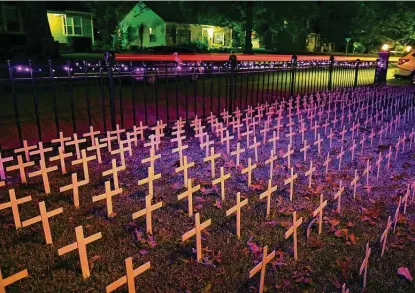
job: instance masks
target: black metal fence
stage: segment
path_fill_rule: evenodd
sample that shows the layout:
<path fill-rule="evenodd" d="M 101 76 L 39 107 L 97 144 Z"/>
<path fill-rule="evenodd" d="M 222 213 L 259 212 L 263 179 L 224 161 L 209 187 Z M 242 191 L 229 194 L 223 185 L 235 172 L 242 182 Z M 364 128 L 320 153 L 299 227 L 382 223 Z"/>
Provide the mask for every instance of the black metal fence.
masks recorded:
<path fill-rule="evenodd" d="M 64 65 L 49 64 L 43 65 L 6 63 L 0 66 L 1 72 L 0 86 L 2 93 L 0 112 L 0 147 L 4 149 L 18 147 L 24 139 L 33 144 L 40 140 L 47 141 L 57 137 L 62 130 L 65 135 L 87 132 L 90 126 L 101 131 L 113 130 L 117 124 L 124 128 L 130 128 L 140 122 L 151 125 L 160 120 L 171 122 L 181 118 L 190 119 L 196 116 L 203 117 L 212 113 L 219 114 L 223 109 L 232 110 L 275 100 L 301 94 L 310 94 L 337 88 L 374 84 L 377 61 L 365 62 L 356 61 L 316 60 L 298 61 L 294 55 L 291 61 L 271 62 L 208 62 L 160 63 L 154 64 L 138 62 L 120 63 L 107 58 L 104 62 L 69 62 Z"/>

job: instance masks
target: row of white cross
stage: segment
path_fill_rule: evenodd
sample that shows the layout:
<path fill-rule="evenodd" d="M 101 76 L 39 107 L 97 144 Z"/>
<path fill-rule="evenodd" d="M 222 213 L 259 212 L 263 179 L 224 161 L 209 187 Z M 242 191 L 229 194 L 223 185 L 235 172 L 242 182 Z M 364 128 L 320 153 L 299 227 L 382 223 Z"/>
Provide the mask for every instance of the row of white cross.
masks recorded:
<path fill-rule="evenodd" d="M 266 111 L 266 119 L 260 132 L 263 136 L 262 145 L 272 144 L 271 157 L 265 162 L 271 166 L 267 190 L 260 195 L 260 199 L 267 198 L 267 206 L 266 217 L 270 216 L 271 194 L 277 190 L 277 185 L 272 185 L 273 166 L 277 156 L 276 144 L 280 139 L 280 131 L 284 117 L 283 111 L 287 110 L 289 122 L 285 125 L 291 130 L 285 135 L 289 140 L 287 151 L 283 155 L 292 174 L 283 183 L 290 186 L 290 198 L 292 202 L 294 182 L 298 177 L 291 166 L 291 157 L 294 153 L 293 145 L 294 129 L 292 98 L 287 102 L 259 105 L 255 109 L 248 107 L 244 120 L 246 132 L 241 133 L 241 120 L 242 112 L 238 109 L 230 116 L 227 111 L 221 113 L 222 122 L 212 114 L 206 120 L 213 134 L 220 138 L 221 144 L 226 143 L 226 150 L 229 155 L 236 157 L 236 165 L 240 166 L 240 156 L 245 150 L 238 141 L 235 151 L 230 152 L 230 143 L 237 135 L 239 139 L 246 136 L 246 147 L 254 150 L 255 159 L 258 163 L 258 148 L 261 144 L 256 137 L 256 130 Z M 144 132 L 148 127 L 140 123 L 140 127 L 134 127 L 132 132 L 127 132 L 118 126 L 114 132 L 107 132 L 107 136 L 101 139 L 97 137 L 100 133 L 92 129 L 82 137 L 90 137 L 90 146 L 82 150 L 80 144 L 86 142 L 86 138 L 80 140 L 75 133 L 73 140 L 62 135 L 51 143 L 59 143 L 58 155 L 48 160 L 59 161 L 62 174 L 66 173 L 65 159 L 73 155 L 65 152 L 65 147 L 74 146 L 77 159 L 72 161 L 72 165 L 83 164 L 84 180 L 78 181 L 77 173 L 72 173 L 72 184 L 60 188 L 61 193 L 72 189 L 75 207 L 79 207 L 79 187 L 89 183 L 88 161 L 96 160 L 101 163 L 101 149 L 106 147 L 112 155 L 120 155 L 121 166 L 117 166 L 116 160 L 112 158 L 112 168 L 101 175 L 105 176 L 112 175 L 114 190 L 108 180 L 105 184 L 105 193 L 92 198 L 93 202 L 106 199 L 108 216 L 113 216 L 112 196 L 123 193 L 118 181 L 118 172 L 126 169 L 125 153 L 132 155 L 132 142 L 137 146 L 138 140 L 144 141 Z M 341 130 L 341 150 L 337 156 L 339 171 L 344 153 L 343 144 L 347 131 L 344 124 L 344 111 L 348 106 L 349 112 L 348 118 L 350 123 L 352 110 L 357 110 L 361 118 L 366 110 L 366 126 L 373 123 L 373 119 L 369 118 L 369 109 L 376 110 L 375 118 L 377 126 L 383 123 L 379 132 L 379 142 L 400 125 L 402 118 L 404 122 L 413 118 L 414 109 L 410 94 L 395 94 L 390 101 L 372 99 L 370 106 L 368 100 L 358 96 L 348 101 L 342 101 L 340 122 Z M 306 162 L 308 145 L 304 135 L 308 129 L 302 113 L 306 113 L 314 135 L 319 157 L 321 154 L 321 146 L 324 140 L 318 132 L 319 124 L 323 115 L 328 115 L 324 125 L 326 135 L 329 124 L 330 113 L 334 113 L 328 138 L 332 149 L 333 130 L 337 121 L 337 100 L 333 101 L 329 93 L 328 101 L 320 99 L 319 94 L 315 105 L 312 95 L 308 105 L 304 98 L 304 109 L 300 109 L 298 96 L 296 101 L 299 129 L 304 147 L 300 149 Z M 148 194 L 146 198 L 146 208 L 133 214 L 132 219 L 146 215 L 147 232 L 152 233 L 151 212 L 163 206 L 162 202 L 152 205 L 154 190 L 153 181 L 160 178 L 162 174 L 155 174 L 155 162 L 162 157 L 157 154 L 166 125 L 161 120 L 151 129 L 155 132 L 150 137 L 150 142 L 143 145 L 150 147 L 150 156 L 142 160 L 142 163 L 150 163 L 148 170 L 148 177 L 141 180 L 137 184 L 148 184 Z M 34 162 L 30 161 L 31 155 L 39 155 L 40 171 L 29 173 L 29 178 L 41 175 L 46 195 L 51 192 L 47 173 L 58 169 L 58 166 L 46 167 L 46 153 L 52 152 L 53 147 L 45 148 L 41 142 L 36 146 L 28 146 L 26 140 L 22 148 L 15 150 L 16 153 L 25 153 L 25 164 L 21 155 L 17 156 L 17 165 L 7 167 L 6 171 L 19 170 L 22 183 L 26 183 L 25 168 L 33 166 Z M 188 189 L 183 193 L 178 195 L 179 200 L 187 197 L 189 217 L 193 215 L 192 194 L 200 189 L 200 185 L 192 186 L 192 180 L 188 175 L 188 169 L 194 166 L 194 162 L 188 162 L 188 157 L 182 153 L 189 147 L 184 144 L 184 122 L 180 119 L 173 128 L 173 138 L 171 142 L 177 143 L 177 148 L 173 149 L 173 153 L 179 153 L 180 166 L 175 171 L 184 173 L 184 186 Z M 215 178 L 215 160 L 221 157 L 221 153 L 215 154 L 214 142 L 204 130 L 206 126 L 202 126 L 202 120 L 196 117 L 191 124 L 195 133 L 195 138 L 199 139 L 201 148 L 205 149 L 206 155 L 203 162 L 210 162 L 212 185 L 221 184 L 221 198 L 225 200 L 225 181 L 232 175 L 224 173 L 224 167 L 220 168 L 220 177 Z M 1 205 L 0 210 L 8 207 L 12 208 L 16 228 L 24 227 L 42 221 L 46 243 L 51 244 L 52 240 L 48 219 L 63 212 L 62 207 L 47 213 L 44 201 L 39 204 L 40 216 L 21 222 L 17 205 L 30 201 L 30 196 L 16 200 L 14 189 L 9 189 L 10 202 Z M 83 275 L 86 279 L 90 275 L 86 251 L 86 245 L 102 237 L 100 232 L 84 239 L 82 225 L 76 228 L 76 242 L 58 250 L 59 256 L 78 248 Z M 195 228 L 182 235 L 182 241 L 196 235 L 197 261 L 202 260 L 201 231 L 211 224 L 211 219 L 200 224 L 200 216 L 198 212 L 195 216 Z M 127 275 L 108 287 L 107 292 L 127 282 L 129 287 L 134 277 L 151 266 L 149 262 L 134 271 L 132 267 L 132 259 L 126 259 Z M 236 213 L 237 223 L 237 236 L 240 237 L 240 228 L 241 208 L 248 204 L 248 199 L 242 200 L 238 191 L 236 205 L 227 211 L 226 216 Z M 285 239 L 293 235 L 294 241 L 294 258 L 297 259 L 297 228 L 302 224 L 302 218 L 297 219 L 297 214 L 293 211 L 293 226 L 285 233 Z M 321 194 L 319 207 L 313 212 L 313 217 L 318 216 L 319 224 L 318 233 L 322 232 L 323 209 L 328 205 Z M 353 125 L 350 131 L 354 143 L 349 149 L 353 160 L 356 146 L 354 137 L 359 135 L 360 122 L 353 121 Z M 264 247 L 263 262 L 250 272 L 250 277 L 260 270 L 265 270 L 265 265 L 273 256 L 273 252 L 267 257 L 267 247 Z M 248 157 L 248 166 L 240 172 L 248 175 L 248 186 L 250 186 L 252 173 L 257 166 Z M 401 145 L 401 152 L 405 150 L 407 138 L 405 132 L 395 146 L 395 160 Z M 395 228 L 401 203 L 404 203 L 405 214 L 411 187 L 409 184 L 407 194 L 400 201 L 394 220 Z M 12 157 L 2 159 L 0 155 L 0 177 L 5 180 L 4 163 L 12 161 Z M 337 210 L 340 212 L 341 197 L 344 187 L 340 181 L 339 189 L 333 198 L 338 200 Z M 312 175 L 316 168 L 310 158 L 310 169 L 304 173 L 309 179 L 308 187 L 311 187 Z M 366 175 L 366 184 L 369 185 L 370 163 L 367 159 L 367 165 L 362 175 Z M 354 188 L 353 199 L 356 195 L 356 188 L 359 177 L 355 169 L 355 176 L 351 184 Z M 391 222 L 389 217 L 387 229 L 381 237 L 385 248 L 387 235 Z M 324 165 L 326 175 L 331 160 L 329 151 Z M 272 128 L 272 116 L 277 113 L 277 125 Z M 119 149 L 112 150 L 112 140 L 118 141 Z M 385 122 L 386 113 L 394 117 L 390 123 Z M 392 153 L 392 146 L 387 156 L 389 169 Z M 372 128 L 370 139 L 371 146 L 376 135 Z M 409 135 L 411 149 L 414 136 L 414 129 Z M 377 178 L 382 160 L 379 152 Z M 267 133 L 273 129 L 273 137 L 267 140 Z M 96 155 L 88 156 L 86 151 L 95 151 Z M 363 155 L 365 134 L 361 141 Z M 263 271 L 259 288 L 263 288 Z M 228 135 L 231 125 L 233 129 L 233 136 Z M 403 114 L 398 111 L 402 107 L 406 107 Z M 126 133 L 126 140 L 122 140 L 122 133 Z M 334 102 L 334 109 L 330 108 Z"/>

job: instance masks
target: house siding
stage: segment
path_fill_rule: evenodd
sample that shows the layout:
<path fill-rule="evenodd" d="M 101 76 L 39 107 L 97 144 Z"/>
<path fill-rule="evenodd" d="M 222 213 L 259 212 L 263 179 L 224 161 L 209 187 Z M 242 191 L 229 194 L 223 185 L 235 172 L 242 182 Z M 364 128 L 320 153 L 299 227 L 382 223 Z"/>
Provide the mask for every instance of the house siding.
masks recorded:
<path fill-rule="evenodd" d="M 138 3 L 125 17 L 120 23 L 120 27 L 127 32 L 128 41 L 125 47 L 134 46 L 140 46 L 140 40 L 139 33 L 140 25 L 143 24 L 143 47 L 147 47 L 160 46 L 166 45 L 166 25 L 164 21 L 155 13 L 151 10 L 147 8 L 143 9 Z M 154 38 L 150 42 L 150 27 Z"/>
<path fill-rule="evenodd" d="M 64 33 L 63 28 L 63 19 L 64 15 L 63 14 L 61 15 L 53 13 L 47 13 L 47 16 L 51 33 L 55 41 L 57 41 L 60 43 L 66 44 L 67 42 L 67 38 Z"/>

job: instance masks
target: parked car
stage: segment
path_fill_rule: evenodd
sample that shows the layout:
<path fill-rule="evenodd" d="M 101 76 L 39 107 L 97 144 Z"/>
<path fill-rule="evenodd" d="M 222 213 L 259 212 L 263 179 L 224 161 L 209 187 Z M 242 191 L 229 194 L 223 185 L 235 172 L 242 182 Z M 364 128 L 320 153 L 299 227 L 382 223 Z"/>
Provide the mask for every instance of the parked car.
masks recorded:
<path fill-rule="evenodd" d="M 412 84 L 415 84 L 415 49 L 412 49 L 408 54 L 398 60 L 398 64 L 395 71 L 394 76 L 396 78 L 407 78 L 411 80 Z"/>

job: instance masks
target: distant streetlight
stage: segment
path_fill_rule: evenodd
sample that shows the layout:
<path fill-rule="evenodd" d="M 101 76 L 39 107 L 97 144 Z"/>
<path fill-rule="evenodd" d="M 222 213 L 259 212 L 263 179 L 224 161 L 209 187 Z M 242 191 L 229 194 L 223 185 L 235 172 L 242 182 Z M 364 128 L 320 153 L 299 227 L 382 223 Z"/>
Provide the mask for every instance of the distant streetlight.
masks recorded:
<path fill-rule="evenodd" d="M 388 51 L 389 49 L 389 45 L 387 44 L 383 44 L 382 49 L 381 47 L 382 51 Z"/>
<path fill-rule="evenodd" d="M 352 38 L 345 38 L 346 42 L 347 42 L 346 47 L 346 52 L 344 53 L 348 54 L 348 49 L 349 43 L 351 39 Z"/>
<path fill-rule="evenodd" d="M 409 53 L 412 49 L 412 47 L 411 46 L 407 46 L 405 49 L 405 51 Z"/>

